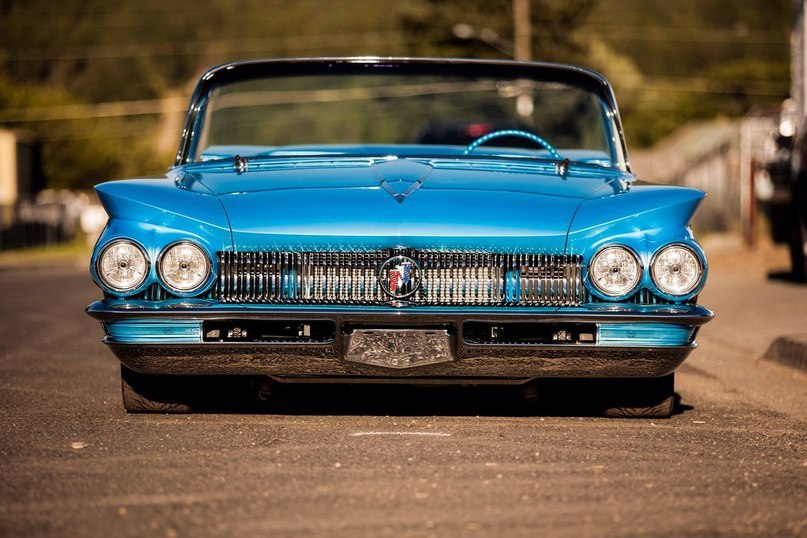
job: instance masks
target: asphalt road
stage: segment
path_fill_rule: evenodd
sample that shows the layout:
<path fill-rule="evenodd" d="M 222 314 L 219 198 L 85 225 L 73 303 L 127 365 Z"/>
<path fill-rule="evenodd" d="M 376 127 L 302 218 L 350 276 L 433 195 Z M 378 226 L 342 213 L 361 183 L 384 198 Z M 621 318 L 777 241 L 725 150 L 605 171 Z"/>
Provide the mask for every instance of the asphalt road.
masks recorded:
<path fill-rule="evenodd" d="M 244 408 L 243 412 L 177 416 L 127 415 L 120 406 L 118 364 L 100 342 L 101 329 L 82 310 L 98 293 L 81 266 L 57 269 L 0 266 L 0 535 L 263 536 L 788 536 L 807 535 L 807 376 L 759 358 L 776 335 L 807 331 L 807 288 L 765 278 L 765 272 L 781 253 L 758 252 L 752 259 L 718 246 L 712 260 L 711 281 L 700 302 L 715 309 L 719 317 L 701 332 L 701 346 L 678 372 L 678 413 L 669 420 L 628 420 L 570 416 L 562 401 L 526 407 L 511 390 L 407 387 L 305 387 L 292 390 L 284 406 Z"/>

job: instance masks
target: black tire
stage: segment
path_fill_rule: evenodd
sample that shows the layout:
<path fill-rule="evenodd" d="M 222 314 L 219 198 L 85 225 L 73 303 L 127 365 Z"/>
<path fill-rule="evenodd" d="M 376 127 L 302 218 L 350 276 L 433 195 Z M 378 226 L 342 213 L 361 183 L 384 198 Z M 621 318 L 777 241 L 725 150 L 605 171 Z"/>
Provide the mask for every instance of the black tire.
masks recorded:
<path fill-rule="evenodd" d="M 793 214 L 789 246 L 792 268 L 793 280 L 800 282 L 807 282 L 807 225 L 802 217 L 799 213 L 800 209 L 796 208 L 792 210 Z"/>
<path fill-rule="evenodd" d="M 603 412 L 604 416 L 619 418 L 669 418 L 673 412 L 675 404 L 674 389 L 674 373 L 660 378 L 619 380 L 609 383 L 608 394 L 604 395 L 607 402 Z"/>
<path fill-rule="evenodd" d="M 184 377 L 178 376 L 141 374 L 121 365 L 121 381 L 123 405 L 128 413 L 163 413 L 168 414 L 187 413 L 192 410 L 190 385 Z"/>

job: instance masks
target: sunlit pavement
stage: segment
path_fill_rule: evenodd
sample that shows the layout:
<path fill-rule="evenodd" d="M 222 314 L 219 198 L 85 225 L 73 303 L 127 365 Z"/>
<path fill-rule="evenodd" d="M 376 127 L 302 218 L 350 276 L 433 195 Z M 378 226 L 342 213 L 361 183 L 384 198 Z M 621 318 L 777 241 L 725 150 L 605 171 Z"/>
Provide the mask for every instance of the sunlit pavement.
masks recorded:
<path fill-rule="evenodd" d="M 251 534 L 272 535 L 370 536 L 547 535 L 557 536 L 710 535 L 794 536 L 807 534 L 807 420 L 807 375 L 762 358 L 777 336 L 807 334 L 807 287 L 766 276 L 787 266 L 784 251 L 764 245 L 751 253 L 729 238 L 707 240 L 711 281 L 699 300 L 718 314 L 700 333 L 700 347 L 678 372 L 678 413 L 669 420 L 623 420 L 565 416 L 563 406 L 526 407 L 510 391 L 493 389 L 293 387 L 283 406 L 261 406 L 230 413 L 177 416 L 125 415 L 120 403 L 117 362 L 100 342 L 101 328 L 82 311 L 100 293 L 89 280 L 83 261 L 64 264 L 6 264 L 0 267 L 0 316 L 0 535 L 132 535 L 183 536 Z"/>

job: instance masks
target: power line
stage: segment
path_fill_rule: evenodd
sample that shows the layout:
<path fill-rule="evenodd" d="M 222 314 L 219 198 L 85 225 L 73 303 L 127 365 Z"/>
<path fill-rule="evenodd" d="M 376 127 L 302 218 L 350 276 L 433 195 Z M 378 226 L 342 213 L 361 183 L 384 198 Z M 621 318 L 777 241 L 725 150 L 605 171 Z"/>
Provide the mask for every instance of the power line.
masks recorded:
<path fill-rule="evenodd" d="M 64 11 L 54 10 L 51 1 L 45 4 L 46 9 L 39 13 L 34 9 L 26 11 L 16 11 L 10 14 L 0 18 L 12 18 L 16 16 L 21 16 L 28 17 L 40 15 L 74 17 L 78 15 L 83 16 L 128 15 L 156 13 L 201 12 L 208 14 L 210 13 L 210 6 L 196 3 L 192 5 L 179 6 L 176 2 L 158 4 L 158 7 L 151 7 L 139 8 L 139 4 L 126 3 L 122 3 L 120 7 L 108 10 L 76 10 Z M 282 6 L 286 4 L 285 0 L 261 0 L 265 6 L 270 5 Z M 228 2 L 232 5 L 235 2 Z"/>
<path fill-rule="evenodd" d="M 264 38 L 181 41 L 155 41 L 147 42 L 103 44 L 75 47 L 61 47 L 58 54 L 53 53 L 54 46 L 6 49 L 12 54 L 5 61 L 16 62 L 74 60 L 160 56 L 178 57 L 213 52 L 268 52 L 284 50 L 310 50 L 324 47 L 331 48 L 343 48 L 364 45 L 402 45 L 422 43 L 436 43 L 434 39 L 413 39 L 396 30 L 384 31 L 349 32 L 326 34 L 313 34 Z M 790 45 L 787 36 L 772 38 L 763 33 L 739 35 L 735 31 L 702 29 L 684 36 L 680 32 L 669 36 L 666 28 L 649 29 L 642 27 L 633 30 L 621 28 L 619 33 L 580 32 L 578 36 L 583 40 L 602 39 L 613 41 L 634 42 L 738 44 L 785 46 Z M 569 36 L 564 34 L 541 31 L 541 35 L 551 38 Z M 584 27 L 588 29 L 600 26 L 595 24 Z M 357 44 L 357 39 L 367 41 Z"/>
<path fill-rule="evenodd" d="M 760 45 L 789 46 L 789 41 L 785 39 L 778 39 L 758 38 L 750 39 L 746 37 L 737 36 L 733 37 L 709 36 L 705 35 L 697 38 L 678 36 L 648 35 L 645 36 L 631 35 L 629 31 L 626 35 L 616 35 L 600 36 L 592 34 L 585 36 L 586 39 L 592 39 L 596 38 L 608 41 L 641 42 L 676 43 L 701 44 L 739 44 Z"/>
<path fill-rule="evenodd" d="M 36 107 L 17 109 L 0 110 L 0 123 L 7 123 L 93 119 L 158 114 L 175 112 L 183 112 L 187 110 L 188 99 L 179 97 L 167 97 L 160 99 L 156 99 L 86 104 L 65 105 L 46 107 Z"/>
<path fill-rule="evenodd" d="M 696 89 L 678 86 L 668 86 L 652 84 L 648 84 L 643 87 L 649 90 L 679 93 L 706 94 L 719 95 L 733 95 L 737 96 L 741 95 L 753 97 L 771 97 L 786 98 L 788 94 L 787 90 L 783 91 L 767 90 L 763 91 L 761 90 L 745 91 L 726 89 Z"/>
<path fill-rule="evenodd" d="M 167 97 L 160 99 L 155 99 L 87 104 L 66 105 L 47 107 L 35 107 L 20 109 L 0 110 L 0 123 L 13 123 L 75 120 L 150 115 L 169 113 L 181 113 L 187 110 L 187 97 Z M 656 82 L 647 79 L 642 86 L 643 90 L 710 95 L 743 95 L 755 97 L 767 97 L 786 98 L 787 91 L 777 90 L 774 86 L 749 88 L 739 91 L 735 88 L 723 87 L 694 88 L 686 85 L 672 85 Z M 301 103 L 324 99 L 333 100 L 358 98 L 349 89 L 335 95 L 332 90 L 327 96 L 319 95 L 326 90 L 310 92 L 265 92 L 254 97 L 262 99 L 261 103 Z M 436 92 L 457 91 L 458 88 L 404 86 L 400 89 L 392 88 L 384 96 L 404 96 Z M 694 77 L 680 77 L 684 80 L 700 80 Z M 240 101 L 238 105 L 250 105 Z M 735 81 L 741 84 L 750 81 Z M 706 82 L 711 79 L 699 79 Z M 267 101 L 270 97 L 275 100 Z M 358 96 L 364 98 L 369 96 Z"/>
<path fill-rule="evenodd" d="M 187 42 L 159 42 L 128 44 L 121 43 L 88 47 L 76 47 L 55 55 L 49 47 L 13 51 L 14 55 L 5 59 L 9 62 L 79 60 L 159 56 L 174 57 L 216 53 L 239 53 L 349 48 L 354 49 L 364 46 L 420 44 L 437 42 L 429 39 L 407 39 L 398 32 L 371 32 L 307 35 L 282 38 L 237 39 L 206 40 Z"/>

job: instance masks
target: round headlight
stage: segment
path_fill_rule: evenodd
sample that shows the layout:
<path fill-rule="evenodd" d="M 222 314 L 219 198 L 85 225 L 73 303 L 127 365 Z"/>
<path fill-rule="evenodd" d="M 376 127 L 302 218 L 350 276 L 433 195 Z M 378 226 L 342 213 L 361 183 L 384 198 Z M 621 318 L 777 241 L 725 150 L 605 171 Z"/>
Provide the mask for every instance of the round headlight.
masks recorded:
<path fill-rule="evenodd" d="M 662 249 L 656 256 L 651 265 L 651 274 L 653 281 L 660 291 L 670 295 L 684 295 L 695 289 L 701 280 L 702 268 L 699 258 L 691 249 L 678 245 L 673 245 Z"/>
<path fill-rule="evenodd" d="M 611 246 L 601 249 L 593 258 L 589 267 L 589 278 L 591 282 L 599 291 L 608 296 L 617 297 L 625 295 L 633 290 L 641 280 L 641 266 L 635 255 L 627 248 L 616 246 Z"/>
<path fill-rule="evenodd" d="M 115 240 L 105 246 L 98 257 L 96 266 L 98 277 L 107 288 L 119 292 L 127 292 L 139 287 L 145 280 L 148 274 L 149 264 L 146 254 L 140 246 L 128 240 Z"/>
<path fill-rule="evenodd" d="M 159 275 L 164 284 L 171 290 L 181 292 L 190 292 L 196 290 L 206 282 L 210 273 L 210 262 L 207 256 L 201 248 L 191 243 L 181 242 L 168 247 L 161 255 L 158 266 Z"/>

